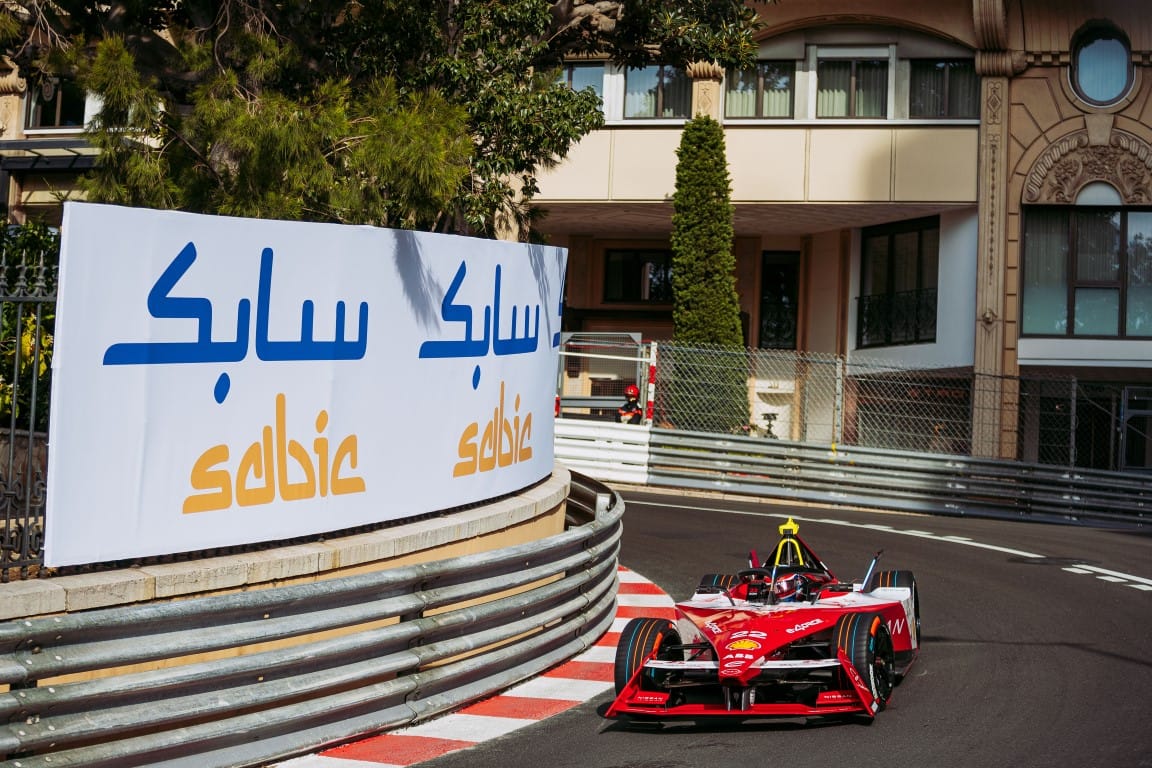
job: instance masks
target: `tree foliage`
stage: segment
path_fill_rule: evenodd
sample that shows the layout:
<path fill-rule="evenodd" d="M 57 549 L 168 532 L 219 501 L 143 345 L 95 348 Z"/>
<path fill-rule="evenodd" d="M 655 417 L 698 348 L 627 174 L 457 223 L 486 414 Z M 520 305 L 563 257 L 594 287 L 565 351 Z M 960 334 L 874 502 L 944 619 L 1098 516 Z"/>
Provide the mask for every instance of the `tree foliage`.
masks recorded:
<path fill-rule="evenodd" d="M 671 242 L 673 257 L 672 268 L 674 337 L 677 342 L 711 344 L 732 347 L 743 346 L 735 279 L 733 210 L 723 131 L 718 121 L 700 114 L 685 125 L 678 151 Z"/>
<path fill-rule="evenodd" d="M 26 0 L 4 3 L 0 12 L 0 45 L 34 87 L 43 76 L 76 76 L 104 104 L 90 136 L 104 158 L 88 184 L 91 199 L 135 205 L 252 216 L 376 224 L 493 235 L 499 220 L 525 235 L 538 170 L 564 158 L 574 143 L 603 123 L 594 92 L 573 92 L 556 80 L 557 67 L 570 54 L 597 55 L 630 66 L 710 60 L 728 66 L 751 60 L 756 17 L 741 0 L 630 0 L 590 3 L 569 0 L 143 0 Z"/>
<path fill-rule="evenodd" d="M 730 184 L 723 131 L 718 121 L 700 114 L 685 125 L 678 153 L 671 238 L 674 338 L 680 349 L 692 349 L 692 353 L 678 355 L 670 393 L 677 427 L 700 431 L 729 432 L 747 424 L 749 416 L 743 342 L 735 280 L 733 209 L 730 198 Z"/>

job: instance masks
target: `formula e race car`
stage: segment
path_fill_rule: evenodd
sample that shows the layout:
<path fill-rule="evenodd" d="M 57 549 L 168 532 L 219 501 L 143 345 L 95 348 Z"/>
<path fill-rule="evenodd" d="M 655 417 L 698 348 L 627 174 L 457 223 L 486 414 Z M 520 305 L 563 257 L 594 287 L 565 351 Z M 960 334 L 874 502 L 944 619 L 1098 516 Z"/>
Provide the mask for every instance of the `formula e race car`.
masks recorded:
<path fill-rule="evenodd" d="M 750 553 L 749 568 L 736 574 L 705 574 L 691 599 L 676 604 L 676 620 L 639 617 L 628 622 L 620 635 L 615 657 L 615 698 L 605 716 L 635 719 L 734 717 L 812 717 L 861 714 L 870 720 L 886 706 L 895 684 L 905 675 L 919 653 L 920 621 L 916 583 L 911 571 L 877 571 L 881 551 L 876 553 L 861 582 L 841 583 L 798 535 L 799 526 L 791 519 L 779 527 L 781 537 L 772 556 L 762 566 L 754 552 Z"/>

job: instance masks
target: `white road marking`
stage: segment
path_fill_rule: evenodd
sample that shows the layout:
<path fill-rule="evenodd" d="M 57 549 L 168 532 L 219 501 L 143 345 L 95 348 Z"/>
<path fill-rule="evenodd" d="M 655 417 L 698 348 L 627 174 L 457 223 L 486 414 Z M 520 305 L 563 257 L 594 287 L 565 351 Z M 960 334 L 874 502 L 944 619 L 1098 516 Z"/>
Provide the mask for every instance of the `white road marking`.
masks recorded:
<path fill-rule="evenodd" d="M 573 659 L 577 661 L 615 663 L 615 646 L 593 646 Z"/>
<path fill-rule="evenodd" d="M 273 768 L 406 768 L 406 766 L 388 763 L 383 763 L 330 757 L 316 754 L 290 759 L 273 764 Z"/>
<path fill-rule="evenodd" d="M 1147 586 L 1152 587 L 1152 579 L 1144 578 L 1124 573 L 1089 565 L 1083 565 L 1082 567 L 1089 571 L 1100 574 L 1115 576 L 1125 580 L 1133 581 Z"/>
<path fill-rule="evenodd" d="M 619 606 L 636 607 L 671 607 L 675 604 L 673 600 L 666 595 L 644 594 L 617 594 L 617 602 Z"/>
<path fill-rule="evenodd" d="M 479 742 L 507 734 L 536 722 L 538 720 L 453 713 L 413 726 L 403 729 L 404 736 L 418 736 L 474 742 Z"/>
<path fill-rule="evenodd" d="M 613 687 L 613 683 L 607 682 L 545 677 L 537 677 L 524 682 L 507 691 L 502 695 L 580 702 L 588 700 Z"/>
<path fill-rule="evenodd" d="M 651 506 L 656 506 L 698 510 L 745 516 L 778 518 L 783 520 L 791 518 L 799 522 L 818 523 L 853 528 L 880 530 L 889 533 L 928 539 L 978 548 L 1033 559 L 1044 559 L 1043 555 L 1012 548 L 978 542 L 967 537 L 935 534 L 930 532 L 912 529 L 903 530 L 886 525 L 855 522 L 825 518 L 809 518 L 799 515 L 771 512 L 761 512 L 742 510 L 729 510 L 712 507 L 681 505 L 652 502 L 643 502 Z M 1152 591 L 1152 579 L 1088 565 L 1062 568 L 1067 572 L 1080 574 L 1087 573 L 1099 574 L 1098 578 L 1115 583 L 1135 582 L 1126 585 L 1145 591 Z"/>

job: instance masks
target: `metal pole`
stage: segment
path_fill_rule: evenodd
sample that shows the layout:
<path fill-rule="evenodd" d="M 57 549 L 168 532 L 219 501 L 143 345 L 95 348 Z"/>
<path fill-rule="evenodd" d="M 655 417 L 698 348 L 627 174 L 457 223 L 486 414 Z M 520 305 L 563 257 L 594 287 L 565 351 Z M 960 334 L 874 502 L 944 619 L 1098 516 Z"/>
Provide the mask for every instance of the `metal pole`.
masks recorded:
<path fill-rule="evenodd" d="M 1077 394 L 1078 386 L 1077 381 L 1074 377 L 1071 382 L 1070 401 L 1069 448 L 1069 467 L 1075 467 L 1076 463 L 1076 439 L 1077 417 Z"/>

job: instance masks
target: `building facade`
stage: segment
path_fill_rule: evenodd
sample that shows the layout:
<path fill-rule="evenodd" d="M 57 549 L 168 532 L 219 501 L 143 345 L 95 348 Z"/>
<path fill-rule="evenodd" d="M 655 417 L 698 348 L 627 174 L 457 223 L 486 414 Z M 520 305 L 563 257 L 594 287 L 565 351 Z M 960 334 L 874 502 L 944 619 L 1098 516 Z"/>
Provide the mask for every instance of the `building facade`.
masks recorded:
<path fill-rule="evenodd" d="M 56 78 L 45 78 L 39 82 L 28 83 L 4 60 L 0 60 L 0 203 L 9 222 L 18 224 L 37 219 L 53 226 L 59 226 L 64 199 L 78 199 L 77 178 L 93 166 L 97 153 L 82 137 L 83 128 L 94 112 L 97 104 L 73 83 Z"/>
<path fill-rule="evenodd" d="M 624 332 L 656 341 L 672 336 L 670 237 L 676 158 L 682 125 L 697 112 L 712 115 L 724 126 L 735 211 L 737 282 L 747 344 L 752 348 L 835 355 L 856 364 L 985 377 L 990 384 L 971 396 L 972 430 L 965 449 L 979 456 L 1036 459 L 1034 435 L 1071 417 L 1067 463 L 1112 468 L 1152 468 L 1152 63 L 1152 18 L 1133 0 L 787 0 L 758 8 L 764 21 L 755 68 L 726 72 L 712 64 L 623 70 L 601 60 L 571 61 L 562 74 L 573 87 L 597 89 L 606 126 L 583 139 L 560 165 L 542 174 L 537 203 L 547 214 L 538 228 L 570 254 L 564 322 L 575 333 Z M 10 222 L 36 218 L 58 224 L 60 200 L 76 196 L 75 181 L 95 160 L 79 133 L 92 109 L 91 99 L 52 79 L 31 84 L 0 70 L 0 186 Z M 1068 403 L 1067 377 L 1077 381 L 1081 394 Z"/>
<path fill-rule="evenodd" d="M 1044 378 L 1050 377 L 1055 409 L 1065 408 L 1066 377 L 1074 377 L 1085 393 L 1070 446 L 1082 465 L 1135 469 L 1152 466 L 1148 432 L 1152 384 L 1152 17 L 1125 0 L 944 0 L 932 4 L 910 1 L 811 0 L 763 7 L 757 67 L 728 73 L 710 65 L 623 71 L 606 62 L 572 62 L 565 75 L 575 87 L 595 86 L 600 94 L 607 123 L 541 179 L 539 204 L 549 212 L 540 228 L 571 251 L 565 320 L 571 331 L 633 331 L 655 340 L 671 336 L 668 246 L 680 125 L 694 113 L 709 114 L 724 125 L 735 212 L 737 284 L 749 347 L 837 354 L 853 362 L 984 376 L 994 383 L 977 396 L 996 403 L 972 404 L 972 454 L 1034 459 L 1024 432 L 1044 430 Z M 1023 412 L 1020 379 L 1029 379 L 1035 408 Z"/>

